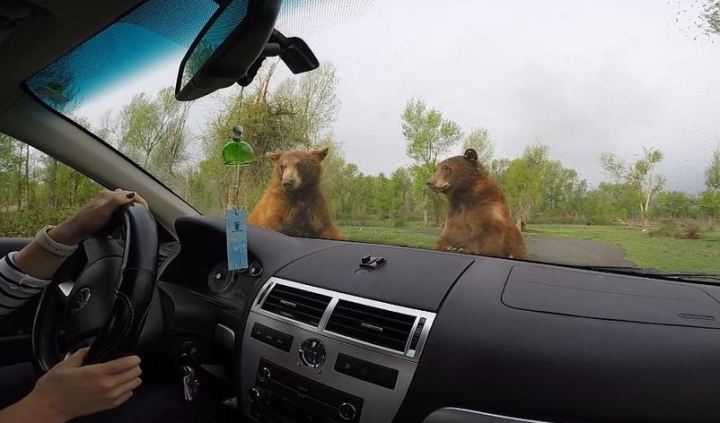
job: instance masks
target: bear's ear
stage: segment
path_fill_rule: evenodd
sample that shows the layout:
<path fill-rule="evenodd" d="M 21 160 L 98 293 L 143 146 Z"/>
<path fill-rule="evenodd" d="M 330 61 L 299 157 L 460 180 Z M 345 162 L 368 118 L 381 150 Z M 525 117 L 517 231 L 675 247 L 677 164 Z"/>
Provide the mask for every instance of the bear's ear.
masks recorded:
<path fill-rule="evenodd" d="M 278 152 L 267 152 L 265 155 L 267 158 L 274 162 L 276 162 L 281 157 L 282 153 Z"/>
<path fill-rule="evenodd" d="M 311 150 L 310 153 L 311 156 L 318 161 L 322 161 L 327 155 L 329 150 L 328 146 L 324 148 L 319 150 Z"/>
<path fill-rule="evenodd" d="M 474 163 L 477 163 L 478 159 L 477 152 L 473 149 L 471 148 L 466 150 L 464 154 L 464 158 Z"/>

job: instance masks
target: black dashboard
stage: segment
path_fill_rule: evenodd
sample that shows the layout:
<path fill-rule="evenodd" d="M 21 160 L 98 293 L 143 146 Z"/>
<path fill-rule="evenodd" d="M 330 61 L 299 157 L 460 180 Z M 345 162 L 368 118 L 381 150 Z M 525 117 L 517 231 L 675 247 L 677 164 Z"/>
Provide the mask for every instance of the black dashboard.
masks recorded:
<path fill-rule="evenodd" d="M 256 270 L 227 275 L 221 272 L 225 254 L 224 226 L 222 220 L 191 216 L 175 222 L 181 246 L 164 263 L 161 279 L 169 295 L 180 296 L 179 287 L 207 303 L 215 322 L 234 334 L 230 353 L 239 408 L 245 417 L 257 421 L 419 422 L 446 421 L 487 422 L 529 420 L 544 421 L 720 421 L 720 359 L 720 287 L 587 271 L 526 262 L 378 245 L 295 238 L 256 228 L 249 228 L 250 261 Z"/>

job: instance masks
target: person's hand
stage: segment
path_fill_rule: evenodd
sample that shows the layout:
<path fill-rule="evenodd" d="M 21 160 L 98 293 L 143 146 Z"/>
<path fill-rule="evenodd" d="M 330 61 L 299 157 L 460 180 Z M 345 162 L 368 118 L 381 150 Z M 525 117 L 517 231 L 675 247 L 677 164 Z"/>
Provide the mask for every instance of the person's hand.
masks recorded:
<path fill-rule="evenodd" d="M 143 205 L 147 208 L 147 202 L 135 192 L 120 190 L 113 191 L 103 190 L 96 197 L 70 217 L 48 232 L 52 239 L 62 244 L 71 245 L 76 244 L 106 226 L 115 209 L 125 204 L 133 202 Z"/>
<path fill-rule="evenodd" d="M 74 418 L 114 408 L 126 402 L 133 394 L 133 390 L 140 386 L 141 380 L 140 358 L 136 356 L 128 356 L 104 363 L 86 366 L 81 366 L 88 349 L 83 348 L 56 365 L 38 380 L 33 390 L 24 400 L 31 408 L 42 411 L 45 420 L 55 422 L 64 422 Z"/>

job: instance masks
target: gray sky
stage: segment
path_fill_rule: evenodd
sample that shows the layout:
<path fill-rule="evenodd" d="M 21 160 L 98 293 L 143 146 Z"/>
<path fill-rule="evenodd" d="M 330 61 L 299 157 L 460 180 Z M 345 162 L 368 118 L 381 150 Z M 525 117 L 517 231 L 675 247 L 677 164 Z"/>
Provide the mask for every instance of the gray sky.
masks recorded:
<path fill-rule="evenodd" d="M 621 0 L 617 1 L 429 1 L 425 0 L 401 1 L 378 0 L 364 13 L 304 37 L 321 61 L 330 60 L 336 65 L 339 78 L 338 95 L 342 105 L 333 129 L 336 139 L 342 143 L 345 158 L 367 173 L 390 172 L 401 164 L 408 164 L 399 118 L 406 101 L 419 97 L 468 130 L 474 127 L 487 127 L 495 141 L 496 157 L 514 158 L 537 138 L 551 147 L 551 154 L 593 184 L 608 178 L 599 166 L 599 155 L 606 150 L 629 160 L 641 153 L 643 146 L 660 148 L 667 156 L 659 171 L 668 180 L 666 188 L 697 192 L 703 189 L 703 172 L 710 153 L 720 142 L 720 35 L 710 37 L 697 27 L 698 2 Z M 122 90 L 106 92 L 83 105 L 78 113 L 95 120 L 106 110 L 126 103 L 135 91 L 153 92 L 175 80 L 177 62 L 167 62 L 125 84 Z M 192 127 L 199 132 L 208 112 L 218 107 L 216 97 L 195 103 Z"/>

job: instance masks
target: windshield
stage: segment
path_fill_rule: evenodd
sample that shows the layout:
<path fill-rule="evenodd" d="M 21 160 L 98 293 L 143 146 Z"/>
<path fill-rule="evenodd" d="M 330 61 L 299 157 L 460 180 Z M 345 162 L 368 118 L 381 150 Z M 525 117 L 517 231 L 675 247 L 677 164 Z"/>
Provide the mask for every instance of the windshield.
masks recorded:
<path fill-rule="evenodd" d="M 543 2 L 528 1 L 439 3 L 368 0 L 284 2 L 276 27 L 287 36 L 302 36 L 322 63 L 318 70 L 293 76 L 281 62 L 266 60 L 254 82 L 244 90 L 236 85 L 191 103 L 175 101 L 174 90 L 179 64 L 195 36 L 218 8 L 213 0 L 195 0 L 180 7 L 168 0 L 150 0 L 30 79 L 26 84 L 40 99 L 105 140 L 205 214 L 221 216 L 231 197 L 249 212 L 250 222 L 292 235 L 350 240 L 577 265 L 638 267 L 672 271 L 720 273 L 720 114 L 720 3 L 714 0 L 655 2 Z M 239 187 L 235 190 L 235 169 L 223 165 L 222 150 L 239 124 L 257 159 L 239 172 Z"/>

